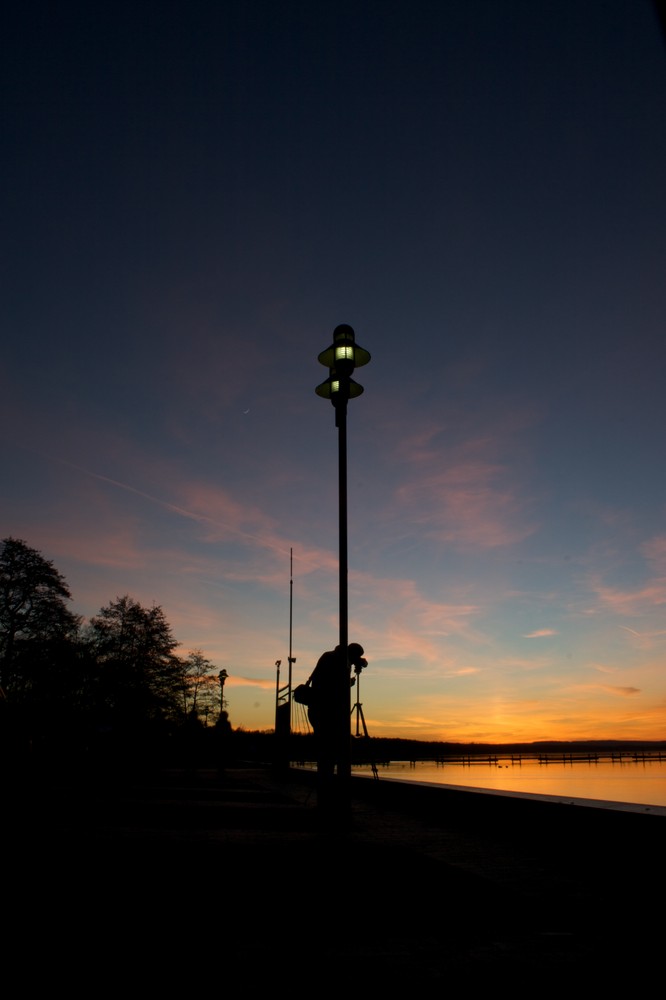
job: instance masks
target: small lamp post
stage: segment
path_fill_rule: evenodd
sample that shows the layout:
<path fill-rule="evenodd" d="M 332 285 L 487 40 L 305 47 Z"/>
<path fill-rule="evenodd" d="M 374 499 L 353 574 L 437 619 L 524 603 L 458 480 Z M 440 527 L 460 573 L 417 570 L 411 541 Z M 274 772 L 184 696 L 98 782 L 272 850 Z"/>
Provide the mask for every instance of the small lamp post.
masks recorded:
<path fill-rule="evenodd" d="M 351 326 L 344 324 L 336 327 L 333 334 L 333 343 L 318 355 L 319 362 L 329 369 L 329 377 L 315 388 L 317 395 L 330 400 L 335 409 L 335 423 L 338 428 L 339 530 L 339 643 L 342 653 L 346 656 L 349 642 L 348 629 L 348 544 L 347 521 L 347 402 L 363 393 L 363 387 L 350 377 L 356 369 L 370 362 L 370 353 L 355 342 L 355 333 Z M 346 719 L 340 725 L 340 732 L 346 731 L 345 745 L 338 749 L 338 781 L 345 784 L 345 794 L 348 795 L 349 779 L 351 771 L 351 742 L 349 688 L 346 697 L 347 708 Z"/>
<path fill-rule="evenodd" d="M 225 700 L 224 697 L 224 685 L 226 680 L 228 676 L 226 669 L 222 669 L 218 676 L 220 683 L 220 720 L 224 711 Z"/>

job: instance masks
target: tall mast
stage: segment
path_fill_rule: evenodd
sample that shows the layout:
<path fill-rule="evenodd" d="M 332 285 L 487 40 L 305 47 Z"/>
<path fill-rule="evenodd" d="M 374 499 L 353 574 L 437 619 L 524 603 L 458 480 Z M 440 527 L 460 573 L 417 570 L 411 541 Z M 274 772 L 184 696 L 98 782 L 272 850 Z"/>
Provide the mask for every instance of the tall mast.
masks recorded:
<path fill-rule="evenodd" d="M 289 729 L 291 732 L 292 672 L 292 664 L 295 662 L 292 656 L 292 637 L 293 615 L 293 548 L 290 548 L 290 589 L 289 612 L 289 641 L 288 664 L 288 687 L 289 709 Z"/>
<path fill-rule="evenodd" d="M 275 666 L 277 671 L 276 684 L 275 732 L 276 737 L 275 764 L 276 768 L 280 769 L 288 767 L 291 728 L 292 724 L 292 669 L 295 659 L 292 655 L 293 588 L 293 549 L 290 549 L 290 587 L 289 610 L 289 644 L 288 667 L 288 680 L 284 686 L 280 688 L 280 668 L 282 660 L 275 660 Z"/>

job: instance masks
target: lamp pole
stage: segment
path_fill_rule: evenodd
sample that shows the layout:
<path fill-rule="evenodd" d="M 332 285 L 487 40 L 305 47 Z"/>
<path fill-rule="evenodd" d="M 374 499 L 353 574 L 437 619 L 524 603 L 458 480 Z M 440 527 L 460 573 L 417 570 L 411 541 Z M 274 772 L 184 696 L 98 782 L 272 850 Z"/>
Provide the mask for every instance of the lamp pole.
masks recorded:
<path fill-rule="evenodd" d="M 280 667 L 282 661 L 279 659 L 275 661 L 276 673 L 276 686 L 275 709 L 275 714 L 276 722 L 275 726 L 276 734 L 278 731 L 278 714 L 280 694 Z"/>
<path fill-rule="evenodd" d="M 355 369 L 370 362 L 370 353 L 355 342 L 355 333 L 351 326 L 344 324 L 336 327 L 333 334 L 333 344 L 318 355 L 319 362 L 329 369 L 329 377 L 315 389 L 317 395 L 330 400 L 335 409 L 335 423 L 338 429 L 339 540 L 339 643 L 341 655 L 346 657 L 349 643 L 348 628 L 348 528 L 347 505 L 347 402 L 363 393 L 363 387 L 350 378 Z M 340 785 L 341 801 L 348 796 L 351 760 L 350 702 L 347 670 L 345 674 L 346 692 L 340 694 L 340 712 L 346 703 L 345 718 L 339 720 L 340 746 L 336 748 L 338 781 Z"/>
<path fill-rule="evenodd" d="M 225 682 L 228 677 L 228 672 L 224 668 L 219 672 L 218 677 L 220 684 L 220 720 L 222 719 L 224 710 L 224 686 Z"/>

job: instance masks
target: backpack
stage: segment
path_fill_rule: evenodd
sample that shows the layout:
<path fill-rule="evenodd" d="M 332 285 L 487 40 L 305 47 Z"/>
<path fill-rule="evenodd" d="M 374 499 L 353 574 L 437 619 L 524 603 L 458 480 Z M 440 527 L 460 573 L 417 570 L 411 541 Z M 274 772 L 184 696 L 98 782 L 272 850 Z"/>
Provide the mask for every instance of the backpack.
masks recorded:
<path fill-rule="evenodd" d="M 313 688 L 311 684 L 312 676 L 304 683 L 295 687 L 293 694 L 293 699 L 299 704 L 309 706 L 313 704 L 316 696 Z"/>

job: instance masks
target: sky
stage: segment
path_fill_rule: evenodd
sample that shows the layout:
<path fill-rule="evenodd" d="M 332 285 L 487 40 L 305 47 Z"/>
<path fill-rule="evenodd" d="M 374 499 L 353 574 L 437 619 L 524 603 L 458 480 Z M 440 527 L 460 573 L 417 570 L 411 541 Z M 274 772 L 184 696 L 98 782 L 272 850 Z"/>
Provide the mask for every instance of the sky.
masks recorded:
<path fill-rule="evenodd" d="M 6 13 L 1 53 L 3 162 L 0 413 L 0 537 L 20 537 L 54 563 L 72 590 L 72 610 L 87 619 L 120 594 L 162 607 L 184 654 L 197 648 L 229 676 L 225 690 L 232 725 L 264 730 L 274 725 L 276 661 L 288 656 L 290 588 L 293 595 L 294 681 L 303 681 L 338 636 L 338 443 L 332 406 L 313 392 L 328 373 L 317 361 L 339 323 L 350 323 L 373 359 L 355 375 L 366 391 L 348 405 L 349 637 L 366 648 L 361 701 L 370 734 L 462 742 L 666 738 L 666 469 L 664 461 L 666 345 L 666 47 L 649 0 L 321 0 L 134 1 L 102 5 L 26 0 Z"/>

